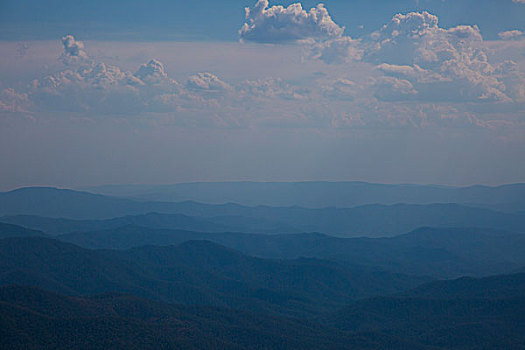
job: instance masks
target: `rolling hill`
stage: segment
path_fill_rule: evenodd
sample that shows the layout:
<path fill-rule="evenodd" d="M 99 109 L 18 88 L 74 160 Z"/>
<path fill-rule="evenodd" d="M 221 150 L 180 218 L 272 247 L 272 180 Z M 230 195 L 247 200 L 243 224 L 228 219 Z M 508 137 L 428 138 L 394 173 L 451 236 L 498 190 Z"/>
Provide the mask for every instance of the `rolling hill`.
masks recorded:
<path fill-rule="evenodd" d="M 381 332 L 439 348 L 454 349 L 521 349 L 525 343 L 525 320 L 523 316 L 525 309 L 525 273 L 515 275 L 495 276 L 479 279 L 470 279 L 462 278 L 457 280 L 432 282 L 398 296 L 372 298 L 356 302 L 324 319 L 325 324 L 347 331 L 368 332 Z"/>
<path fill-rule="evenodd" d="M 349 346 L 355 349 L 376 349 L 380 348 L 401 349 L 425 349 L 425 347 L 381 334 L 355 334 L 341 331 L 310 322 L 231 310 L 206 307 L 188 307 L 157 302 L 123 294 L 109 294 L 87 297 L 71 297 L 48 292 L 34 287 L 9 286 L 0 288 L 0 334 L 3 349 L 35 349 L 39 348 L 68 349 L 234 349 L 338 349 Z"/>
<path fill-rule="evenodd" d="M 43 238 L 10 238 L 0 240 L 0 285 L 16 284 L 37 286 L 68 295 L 88 295 L 111 292 L 122 292 L 166 302 L 193 305 L 209 305 L 241 309 L 259 312 L 306 317 L 342 306 L 354 298 L 398 292 L 414 287 L 428 279 L 346 266 L 331 262 L 313 259 L 271 260 L 251 257 L 207 241 L 189 241 L 177 246 L 147 246 L 120 251 L 106 250 L 91 250 L 55 240 Z"/>
<path fill-rule="evenodd" d="M 42 231 L 34 230 L 19 226 L 0 222 L 0 239 L 4 238 L 17 237 L 44 237 L 46 236 Z"/>

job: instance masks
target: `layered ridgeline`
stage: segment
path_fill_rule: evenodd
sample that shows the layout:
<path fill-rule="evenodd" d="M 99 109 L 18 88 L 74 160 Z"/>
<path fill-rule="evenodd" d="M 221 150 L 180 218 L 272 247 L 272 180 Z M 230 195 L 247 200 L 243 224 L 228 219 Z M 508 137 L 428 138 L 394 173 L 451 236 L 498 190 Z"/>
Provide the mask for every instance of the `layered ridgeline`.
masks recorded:
<path fill-rule="evenodd" d="M 316 258 L 365 267 L 378 267 L 387 271 L 439 278 L 453 278 L 465 275 L 482 276 L 493 274 L 515 272 L 525 265 L 525 235 L 502 231 L 472 228 L 453 228 L 449 229 L 421 228 L 406 234 L 390 238 L 340 238 L 319 234 L 262 235 L 235 233 L 209 233 L 175 230 L 162 230 L 133 226 L 128 226 L 104 231 L 79 232 L 62 235 L 58 239 L 89 248 L 124 249 L 146 245 L 170 245 L 196 239 L 212 241 L 253 256 L 276 259 Z"/>
<path fill-rule="evenodd" d="M 90 187 L 83 188 L 90 192 L 107 195 L 154 201 L 193 201 L 216 204 L 221 204 L 230 202 L 250 206 L 262 205 L 279 207 L 286 206 L 297 206 L 313 208 L 332 207 L 352 207 L 373 204 L 383 204 L 387 205 L 399 203 L 420 204 L 445 203 L 455 203 L 506 211 L 525 211 L 525 184 L 515 184 L 491 187 L 487 186 L 454 187 L 448 186 L 422 185 L 395 185 L 358 182 L 207 182 L 205 183 L 186 183 L 170 185 L 121 185 Z"/>
<path fill-rule="evenodd" d="M 503 188 L 491 188 L 495 200 L 471 207 L 472 202 L 455 200 L 459 203 L 373 204 L 348 208 L 321 208 L 247 206 L 236 204 L 213 205 L 194 202 L 144 201 L 157 198 L 144 196 L 128 199 L 54 188 L 27 188 L 0 194 L 0 297 L 0 334 L 2 345 L 11 348 L 115 348 L 342 349 L 518 349 L 525 345 L 525 273 L 525 214 L 519 211 L 496 211 L 493 204 L 498 202 L 498 209 L 519 208 L 519 200 L 513 202 Z M 464 275 L 485 278 L 456 278 Z M 409 196 L 400 201 L 411 203 Z M 521 190 L 518 184 L 509 188 Z"/>
<path fill-rule="evenodd" d="M 318 233 L 261 235 L 233 232 L 202 232 L 196 231 L 149 228 L 130 224 L 114 228 L 90 231 L 77 231 L 56 236 L 57 239 L 90 249 L 113 249 L 122 250 L 149 245 L 165 246 L 176 245 L 193 240 L 207 240 L 239 251 L 247 255 L 271 259 L 296 259 L 304 257 L 334 261 L 346 265 L 357 265 L 367 268 L 379 268 L 386 271 L 438 278 L 453 278 L 465 275 L 480 276 L 518 271 L 525 266 L 525 234 L 481 228 L 421 228 L 399 236 L 383 238 L 340 238 Z M 32 236 L 36 235 L 44 236 L 43 232 L 28 229 L 8 224 L 1 224 L 0 233 L 3 237 Z M 56 220 L 38 218 L 48 223 Z M 119 218 L 108 222 L 120 222 Z M 50 232 L 57 232 L 52 226 Z M 2 226 L 9 229 L 2 232 Z M 106 221 L 93 221 L 98 224 Z M 82 226 L 87 222 L 79 221 Z M 72 223 L 68 219 L 64 223 Z M 65 227 L 60 225 L 59 231 Z M 66 226 L 70 229 L 74 226 Z"/>
<path fill-rule="evenodd" d="M 439 278 L 453 278 L 465 275 L 484 276 L 493 274 L 514 272 L 525 266 L 525 235 L 510 232 L 475 228 L 421 228 L 406 234 L 388 238 L 339 238 L 321 234 L 298 234 L 266 235 L 235 233 L 207 233 L 178 230 L 155 229 L 133 226 L 127 226 L 115 229 L 65 234 L 56 238 L 88 248 L 125 249 L 147 245 L 167 245 L 176 244 L 195 239 L 212 241 L 250 255 L 265 258 L 280 259 L 315 258 L 334 261 L 349 265 L 359 265 L 365 267 L 378 267 L 387 271 Z"/>
<path fill-rule="evenodd" d="M 0 222 L 0 239 L 4 238 L 19 237 L 46 237 L 46 234 L 39 230 L 35 230 L 26 228 L 21 226 L 10 224 Z"/>
<path fill-rule="evenodd" d="M 0 241 L 0 285 L 16 284 L 37 286 L 58 292 L 73 295 L 88 295 L 110 292 L 122 292 L 173 303 L 208 305 L 241 309 L 257 312 L 298 316 L 310 316 L 340 307 L 357 298 L 399 292 L 415 286 L 428 279 L 362 268 L 355 266 L 344 266 L 338 263 L 314 259 L 274 260 L 251 257 L 234 250 L 206 241 L 189 241 L 177 246 L 145 246 L 123 251 L 86 249 L 70 244 L 47 238 L 7 238 Z"/>
<path fill-rule="evenodd" d="M 486 209 L 469 207 L 456 204 L 439 204 L 417 205 L 402 204 L 390 205 L 370 205 L 351 208 L 334 208 L 312 209 L 297 207 L 248 207 L 235 204 L 213 205 L 190 202 L 144 202 L 97 195 L 89 193 L 49 188 L 26 188 L 0 194 L 0 221 L 24 226 L 28 228 L 39 229 L 52 234 L 64 233 L 73 231 L 109 228 L 121 226 L 123 222 L 149 227 L 196 230 L 201 231 L 234 231 L 264 233 L 320 232 L 345 237 L 367 236 L 371 237 L 392 236 L 408 232 L 422 226 L 441 227 L 480 227 L 525 232 L 525 212 L 505 213 Z M 31 216 L 41 216 L 55 218 L 76 219 L 82 221 L 52 221 Z M 150 215 L 134 218 L 129 217 L 152 212 L 163 213 L 155 216 Z M 171 218 L 165 214 L 178 214 Z M 87 218 L 98 222 L 85 222 Z M 110 220 L 118 216 L 128 217 Z M 57 229 L 52 233 L 54 225 Z"/>

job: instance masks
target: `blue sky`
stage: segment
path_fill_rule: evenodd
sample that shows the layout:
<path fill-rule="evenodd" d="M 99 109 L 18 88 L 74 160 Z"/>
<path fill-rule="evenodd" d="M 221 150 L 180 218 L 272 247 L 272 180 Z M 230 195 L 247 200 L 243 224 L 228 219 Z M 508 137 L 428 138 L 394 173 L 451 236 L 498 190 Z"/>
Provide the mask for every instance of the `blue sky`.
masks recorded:
<path fill-rule="evenodd" d="M 153 0 L 148 1 L 126 0 L 98 0 L 84 1 L 52 0 L 48 1 L 22 0 L 3 0 L 0 6 L 0 39 L 7 40 L 55 39 L 65 33 L 73 33 L 86 39 L 111 40 L 209 40 L 234 41 L 238 39 L 237 31 L 244 19 L 244 8 L 253 5 L 254 1 L 242 0 L 201 0 L 187 1 Z M 442 25 L 448 27 L 460 24 L 477 24 L 487 39 L 496 39 L 499 32 L 524 26 L 525 7 L 511 0 L 328 0 L 324 2 L 336 22 L 348 28 L 351 34 L 357 36 L 369 33 L 388 21 L 394 14 L 426 10 L 437 15 Z M 318 2 L 309 0 L 301 2 L 306 8 L 314 7 Z M 270 4 L 280 4 L 289 5 L 295 1 L 271 1 Z"/>
<path fill-rule="evenodd" d="M 170 183 L 194 181 L 258 180 L 262 181 L 355 180 L 390 183 L 495 184 L 525 181 L 525 27 L 525 3 L 515 0 L 474 0 L 354 1 L 313 2 L 220 1 L 45 1 L 2 1 L 0 7 L 0 157 L 4 169 L 0 175 L 0 189 L 29 185 L 77 186 L 116 183 Z"/>

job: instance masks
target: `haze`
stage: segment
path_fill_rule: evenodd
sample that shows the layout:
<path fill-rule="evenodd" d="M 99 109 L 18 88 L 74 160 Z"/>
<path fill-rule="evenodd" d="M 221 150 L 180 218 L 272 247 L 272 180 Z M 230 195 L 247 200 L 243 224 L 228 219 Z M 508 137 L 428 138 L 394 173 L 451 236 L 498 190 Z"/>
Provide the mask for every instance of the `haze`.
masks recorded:
<path fill-rule="evenodd" d="M 525 181 L 525 44 L 524 35 L 525 4 L 520 0 L 476 1 L 326 1 L 325 6 L 309 1 L 305 3 L 253 1 L 154 1 L 145 3 L 136 1 L 45 2 L 7 0 L 0 3 L 0 161 L 0 189 L 7 190 L 22 186 L 43 185 L 66 187 L 112 184 L 163 184 L 203 181 L 296 181 L 315 180 L 462 185 L 479 184 L 495 185 Z"/>

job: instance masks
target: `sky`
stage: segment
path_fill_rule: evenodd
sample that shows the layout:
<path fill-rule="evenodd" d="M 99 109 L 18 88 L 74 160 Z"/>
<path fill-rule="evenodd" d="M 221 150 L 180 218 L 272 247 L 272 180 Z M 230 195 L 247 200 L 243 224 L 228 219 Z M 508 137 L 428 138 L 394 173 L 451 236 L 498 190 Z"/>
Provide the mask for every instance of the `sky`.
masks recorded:
<path fill-rule="evenodd" d="M 459 185 L 525 183 L 525 0 L 446 0 L 356 1 L 330 0 L 323 2 L 214 0 L 186 1 L 52 1 L 2 0 L 0 8 L 0 190 L 37 185 L 65 187 L 110 184 L 161 184 L 202 181 L 295 181 L 316 180 Z"/>

